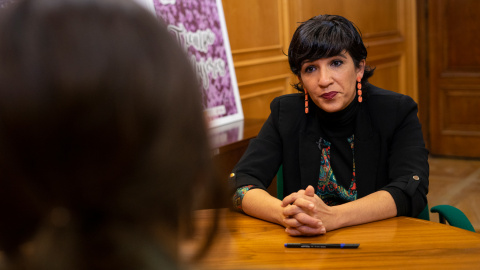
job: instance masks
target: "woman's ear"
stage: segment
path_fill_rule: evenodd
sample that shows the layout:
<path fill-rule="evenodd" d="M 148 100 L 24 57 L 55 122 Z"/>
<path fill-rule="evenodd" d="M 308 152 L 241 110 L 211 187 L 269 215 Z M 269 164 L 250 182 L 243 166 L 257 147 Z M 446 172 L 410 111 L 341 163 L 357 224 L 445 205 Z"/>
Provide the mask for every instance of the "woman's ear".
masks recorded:
<path fill-rule="evenodd" d="M 365 72 L 366 60 L 364 59 L 362 59 L 359 63 L 357 70 L 357 77 L 359 77 L 363 78 L 364 70 Z"/>
<path fill-rule="evenodd" d="M 300 85 L 304 86 L 303 85 L 303 82 L 300 75 L 297 76 L 297 77 L 299 81 Z"/>

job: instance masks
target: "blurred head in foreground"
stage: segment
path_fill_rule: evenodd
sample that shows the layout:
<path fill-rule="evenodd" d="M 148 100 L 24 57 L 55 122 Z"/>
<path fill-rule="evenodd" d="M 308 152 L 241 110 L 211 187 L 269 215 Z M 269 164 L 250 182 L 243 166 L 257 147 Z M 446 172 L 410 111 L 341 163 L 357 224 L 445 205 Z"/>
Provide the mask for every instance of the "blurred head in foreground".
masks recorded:
<path fill-rule="evenodd" d="M 0 16 L 0 217 L 0 247 L 11 269 L 149 269 L 169 265 L 176 267 L 177 240 L 191 229 L 193 210 L 204 192 L 216 192 L 219 186 L 215 180 L 197 81 L 185 55 L 164 27 L 153 14 L 129 0 L 25 0 L 9 6 Z M 207 198 L 219 198 L 211 193 Z"/>

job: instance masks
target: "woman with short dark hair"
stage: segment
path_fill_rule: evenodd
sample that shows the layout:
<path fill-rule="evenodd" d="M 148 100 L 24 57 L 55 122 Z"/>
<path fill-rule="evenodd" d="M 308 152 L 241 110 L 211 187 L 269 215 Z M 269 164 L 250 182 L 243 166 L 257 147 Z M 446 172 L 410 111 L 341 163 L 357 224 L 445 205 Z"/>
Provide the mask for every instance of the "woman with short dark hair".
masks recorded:
<path fill-rule="evenodd" d="M 367 82 L 373 74 L 373 69 L 366 65 L 367 52 L 360 34 L 353 23 L 343 17 L 334 15 L 319 15 L 301 24 L 294 33 L 288 52 L 290 68 L 300 81 L 293 86 L 302 93 L 277 97 L 271 104 L 271 113 L 257 137 L 252 140 L 244 155 L 234 169 L 231 177 L 236 189 L 234 200 L 235 207 L 250 215 L 283 225 L 289 235 L 316 235 L 340 228 L 396 216 L 417 216 L 427 204 L 428 180 L 429 173 L 428 156 L 417 114 L 417 105 L 410 97 L 376 87 Z M 284 179 L 283 202 L 265 192 L 281 165 Z"/>

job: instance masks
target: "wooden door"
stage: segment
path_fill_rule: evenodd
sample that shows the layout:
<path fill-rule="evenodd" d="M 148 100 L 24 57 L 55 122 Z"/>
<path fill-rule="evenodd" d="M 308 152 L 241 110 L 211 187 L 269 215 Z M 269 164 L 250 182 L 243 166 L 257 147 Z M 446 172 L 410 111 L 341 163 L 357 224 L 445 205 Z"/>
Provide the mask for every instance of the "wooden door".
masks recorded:
<path fill-rule="evenodd" d="M 480 18 L 479 14 L 480 8 L 480 0 L 428 0 L 428 52 L 430 108 L 429 113 L 430 117 L 430 150 L 432 154 L 469 157 L 480 157 Z"/>

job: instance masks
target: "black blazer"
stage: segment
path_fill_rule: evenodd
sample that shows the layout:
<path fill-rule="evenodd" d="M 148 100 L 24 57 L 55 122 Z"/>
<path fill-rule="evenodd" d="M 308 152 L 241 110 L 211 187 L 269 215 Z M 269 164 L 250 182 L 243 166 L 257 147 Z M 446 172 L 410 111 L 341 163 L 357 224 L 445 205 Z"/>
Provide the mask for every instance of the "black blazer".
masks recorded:
<path fill-rule="evenodd" d="M 363 92 L 364 98 L 357 111 L 354 147 L 356 169 L 357 199 L 379 190 L 389 191 L 396 203 L 398 215 L 416 216 L 423 210 L 427 203 L 429 167 L 428 162 L 428 151 L 426 150 L 417 113 L 417 104 L 408 96 L 369 85 Z M 257 137 L 251 141 L 245 153 L 233 170 L 231 181 L 235 188 L 250 185 L 265 189 L 270 185 L 278 170 L 279 166 L 283 163 L 284 187 L 284 196 L 310 186 L 317 187 L 320 164 L 321 152 L 317 145 L 320 135 L 320 121 L 317 114 L 318 109 L 313 102 L 309 102 L 310 114 L 304 114 L 304 95 L 299 93 L 281 96 L 274 99 L 271 104 L 271 113 Z"/>

